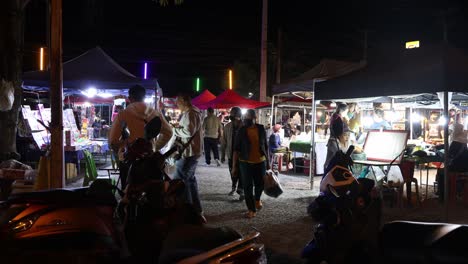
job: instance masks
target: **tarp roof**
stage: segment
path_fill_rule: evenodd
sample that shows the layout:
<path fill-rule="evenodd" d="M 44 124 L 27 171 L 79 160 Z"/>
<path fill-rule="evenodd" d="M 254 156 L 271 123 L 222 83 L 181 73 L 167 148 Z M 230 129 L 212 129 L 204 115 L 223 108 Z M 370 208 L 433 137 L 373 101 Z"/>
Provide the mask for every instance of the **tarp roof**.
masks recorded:
<path fill-rule="evenodd" d="M 395 51 L 382 52 L 378 55 L 369 57 L 367 66 L 347 75 L 335 79 L 322 82 L 316 84 L 316 93 L 317 99 L 342 99 L 383 96 L 391 96 L 441 92 L 445 90 L 455 92 L 466 92 L 468 89 L 468 57 L 462 50 L 446 45 L 426 45 L 415 49 L 404 49 L 400 48 Z"/>
<path fill-rule="evenodd" d="M 136 84 L 141 85 L 147 89 L 153 91 L 159 87 L 158 83 L 156 79 L 146 79 L 139 78 L 130 73 L 122 67 L 99 47 L 96 47 L 75 58 L 63 63 L 63 80 L 64 94 L 79 94 L 90 87 L 94 87 L 98 90 L 104 90 L 108 93 L 115 94 L 126 94 L 129 87 Z M 30 90 L 48 90 L 50 85 L 50 75 L 49 71 L 31 71 L 23 73 L 23 87 Z"/>
<path fill-rule="evenodd" d="M 113 97 L 107 98 L 96 97 L 92 98 L 87 98 L 86 96 L 82 95 L 73 95 L 71 96 L 66 96 L 63 102 L 65 104 L 81 104 L 87 102 L 94 104 L 112 104 L 114 103 L 114 99 Z"/>
<path fill-rule="evenodd" d="M 357 70 L 365 66 L 365 62 L 352 62 L 342 61 L 330 59 L 323 59 L 316 66 L 295 78 L 283 83 L 273 86 L 273 94 L 277 94 L 291 92 L 310 92 L 312 91 L 314 79 L 317 82 L 339 77 L 347 74 Z"/>
<path fill-rule="evenodd" d="M 198 107 L 206 103 L 215 99 L 217 97 L 208 90 L 204 90 L 201 94 L 192 99 L 192 104 Z"/>
<path fill-rule="evenodd" d="M 214 99 L 204 104 L 199 106 L 200 109 L 206 109 L 210 107 L 217 109 L 225 109 L 230 108 L 236 106 L 243 108 L 257 108 L 267 106 L 271 104 L 267 102 L 261 102 L 245 98 L 236 93 L 235 91 L 228 89 L 219 95 Z"/>

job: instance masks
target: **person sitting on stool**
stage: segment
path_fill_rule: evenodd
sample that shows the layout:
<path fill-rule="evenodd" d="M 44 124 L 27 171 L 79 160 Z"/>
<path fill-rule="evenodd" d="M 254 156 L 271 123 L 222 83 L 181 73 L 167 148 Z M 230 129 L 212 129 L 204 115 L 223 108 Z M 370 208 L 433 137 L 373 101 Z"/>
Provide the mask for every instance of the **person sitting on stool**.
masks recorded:
<path fill-rule="evenodd" d="M 291 153 L 287 147 L 283 146 L 281 140 L 279 132 L 281 128 L 281 124 L 277 124 L 273 126 L 273 133 L 270 135 L 269 140 L 269 149 L 271 154 L 278 153 L 283 153 L 287 154 L 286 157 L 286 164 L 290 165 L 289 164 L 290 156 Z"/>

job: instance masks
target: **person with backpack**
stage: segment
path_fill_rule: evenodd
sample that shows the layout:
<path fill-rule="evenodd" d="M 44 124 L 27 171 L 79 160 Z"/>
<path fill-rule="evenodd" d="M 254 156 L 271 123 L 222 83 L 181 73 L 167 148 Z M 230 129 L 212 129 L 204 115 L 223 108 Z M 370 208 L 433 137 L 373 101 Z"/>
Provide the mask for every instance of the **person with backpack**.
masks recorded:
<path fill-rule="evenodd" d="M 126 188 L 128 168 L 125 163 L 122 162 L 124 149 L 138 138 L 143 138 L 145 124 L 154 118 L 159 117 L 161 121 L 161 130 L 153 146 L 157 152 L 166 145 L 172 137 L 172 128 L 159 111 L 146 105 L 144 101 L 146 94 L 146 89 L 139 85 L 134 85 L 129 90 L 129 94 L 128 98 L 130 103 L 126 109 L 119 112 L 113 122 L 109 135 L 109 144 L 114 152 L 114 153 L 118 153 L 119 161 L 119 167 L 121 183 L 121 187 Z M 130 131 L 128 135 L 126 135 L 126 130 Z"/>

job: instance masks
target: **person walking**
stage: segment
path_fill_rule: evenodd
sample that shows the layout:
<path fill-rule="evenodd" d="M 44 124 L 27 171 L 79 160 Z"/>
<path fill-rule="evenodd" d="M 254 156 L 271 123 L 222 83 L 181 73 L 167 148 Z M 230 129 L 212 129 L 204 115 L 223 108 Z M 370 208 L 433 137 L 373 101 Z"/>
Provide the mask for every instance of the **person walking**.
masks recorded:
<path fill-rule="evenodd" d="M 198 159 L 202 153 L 202 148 L 201 144 L 202 140 L 202 115 L 199 109 L 192 105 L 191 98 L 187 95 L 178 95 L 176 102 L 178 107 L 181 111 L 181 115 L 179 125 L 174 128 L 174 134 L 184 144 L 190 143 L 183 153 L 181 159 L 177 160 L 175 165 L 176 169 L 174 179 L 181 179 L 185 184 L 185 191 L 184 196 L 185 202 L 192 205 L 205 223 L 207 221 L 204 217 L 199 195 L 197 180 L 195 174 L 196 168 L 198 163 Z"/>
<path fill-rule="evenodd" d="M 173 135 L 172 128 L 159 111 L 144 104 L 144 100 L 146 93 L 146 89 L 138 84 L 129 89 L 129 98 L 130 103 L 126 109 L 121 111 L 116 115 L 109 133 L 109 144 L 114 152 L 119 156 L 119 169 L 122 189 L 125 189 L 127 181 L 128 167 L 123 161 L 123 153 L 126 147 L 138 138 L 143 138 L 145 124 L 157 116 L 161 121 L 161 130 L 153 146 L 157 152 L 167 144 Z M 130 132 L 128 138 L 125 139 L 122 132 L 127 129 Z"/>
<path fill-rule="evenodd" d="M 208 166 L 211 162 L 211 153 L 212 151 L 217 166 L 220 166 L 218 144 L 220 140 L 222 133 L 222 126 L 220 120 L 215 116 L 213 108 L 209 107 L 207 111 L 208 113 L 207 118 L 206 116 L 203 123 L 204 135 L 204 141 L 205 161 Z"/>
<path fill-rule="evenodd" d="M 240 107 L 232 107 L 230 113 L 230 122 L 225 125 L 222 139 L 221 143 L 222 155 L 221 160 L 224 164 L 225 157 L 227 154 L 228 160 L 229 171 L 231 175 L 232 186 L 231 191 L 228 195 L 233 195 L 237 191 L 240 201 L 244 200 L 244 194 L 241 177 L 237 177 L 232 174 L 233 162 L 233 147 L 235 140 L 240 128 L 242 127 L 242 121 L 241 119 L 242 115 Z M 239 168 L 236 169 L 239 171 Z M 237 165 L 239 164 L 237 161 Z"/>
<path fill-rule="evenodd" d="M 248 218 L 252 218 L 256 216 L 256 211 L 262 209 L 263 205 L 261 200 L 261 196 L 264 188 L 263 178 L 269 166 L 267 151 L 268 147 L 266 137 L 266 132 L 263 125 L 256 124 L 256 114 L 254 109 L 248 109 L 243 120 L 244 126 L 240 128 L 235 140 L 232 171 L 233 175 L 239 176 L 238 165 L 239 167 L 244 189 L 245 199 L 248 210 L 245 215 Z"/>

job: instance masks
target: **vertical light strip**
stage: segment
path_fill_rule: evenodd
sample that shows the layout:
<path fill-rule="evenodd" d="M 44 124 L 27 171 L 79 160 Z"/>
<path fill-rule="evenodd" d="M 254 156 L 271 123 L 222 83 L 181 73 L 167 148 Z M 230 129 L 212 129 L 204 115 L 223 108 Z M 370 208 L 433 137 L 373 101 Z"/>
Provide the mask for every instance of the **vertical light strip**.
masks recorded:
<path fill-rule="evenodd" d="M 197 78 L 196 81 L 196 91 L 199 92 L 200 90 L 200 78 Z"/>
<path fill-rule="evenodd" d="M 40 49 L 40 66 L 39 64 L 40 71 L 43 71 L 44 69 L 44 49 L 42 46 Z"/>
<path fill-rule="evenodd" d="M 144 66 L 144 79 L 147 79 L 147 64 L 145 61 Z"/>
<path fill-rule="evenodd" d="M 233 86 L 232 85 L 232 70 L 229 70 L 229 88 L 231 91 Z"/>

